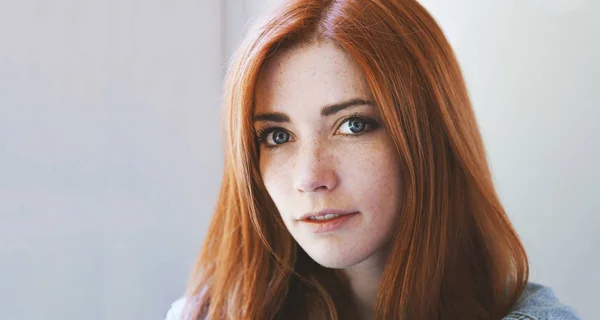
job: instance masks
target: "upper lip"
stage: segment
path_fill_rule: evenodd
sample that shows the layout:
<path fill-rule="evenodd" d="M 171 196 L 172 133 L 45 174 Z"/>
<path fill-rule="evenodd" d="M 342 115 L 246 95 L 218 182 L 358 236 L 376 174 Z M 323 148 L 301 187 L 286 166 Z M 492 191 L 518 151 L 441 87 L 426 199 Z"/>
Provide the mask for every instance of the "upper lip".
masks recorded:
<path fill-rule="evenodd" d="M 326 209 L 316 212 L 312 212 L 306 213 L 300 216 L 297 220 L 305 220 L 313 216 L 318 217 L 323 216 L 327 214 L 338 214 L 342 215 L 356 213 L 357 211 L 348 210 L 330 209 Z"/>

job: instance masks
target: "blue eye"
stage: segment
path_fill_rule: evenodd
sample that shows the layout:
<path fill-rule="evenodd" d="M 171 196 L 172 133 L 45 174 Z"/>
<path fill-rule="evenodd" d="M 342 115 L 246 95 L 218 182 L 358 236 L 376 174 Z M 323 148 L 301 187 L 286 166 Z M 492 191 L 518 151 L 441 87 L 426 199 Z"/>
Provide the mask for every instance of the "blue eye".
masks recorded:
<path fill-rule="evenodd" d="M 256 135 L 259 143 L 263 144 L 267 147 L 275 147 L 278 145 L 284 144 L 290 140 L 290 134 L 286 131 L 284 129 L 275 127 L 267 128 L 258 131 Z"/>
<path fill-rule="evenodd" d="M 347 118 L 338 128 L 338 132 L 344 135 L 360 135 L 369 131 L 376 129 L 378 125 L 376 121 L 365 117 L 353 115 Z"/>
<path fill-rule="evenodd" d="M 355 133 L 359 133 L 365 130 L 368 124 L 363 119 L 359 118 L 350 118 L 343 122 L 340 126 L 340 130 L 343 128 L 348 130 L 351 132 L 348 134 Z"/>
<path fill-rule="evenodd" d="M 271 132 L 272 134 L 272 139 L 275 144 L 282 144 L 289 141 L 289 135 L 287 132 L 280 130 L 275 130 Z"/>

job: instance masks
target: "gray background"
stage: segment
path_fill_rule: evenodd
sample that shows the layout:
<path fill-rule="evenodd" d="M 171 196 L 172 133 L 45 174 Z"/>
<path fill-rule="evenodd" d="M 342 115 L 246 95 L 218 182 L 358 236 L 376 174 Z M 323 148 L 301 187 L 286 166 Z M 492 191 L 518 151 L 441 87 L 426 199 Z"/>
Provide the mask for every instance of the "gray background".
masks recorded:
<path fill-rule="evenodd" d="M 0 0 L 0 319 L 162 319 L 171 302 L 183 293 L 185 283 L 202 241 L 213 209 L 222 170 L 219 112 L 224 65 L 241 36 L 256 18 L 280 1 L 252 0 L 203 1 L 67 0 Z M 421 0 L 445 30 L 460 60 L 486 143 L 498 191 L 531 257 L 531 279 L 552 286 L 560 299 L 576 307 L 585 319 L 600 318 L 596 308 L 600 278 L 600 184 L 600 95 L 600 2 L 591 0 Z"/>

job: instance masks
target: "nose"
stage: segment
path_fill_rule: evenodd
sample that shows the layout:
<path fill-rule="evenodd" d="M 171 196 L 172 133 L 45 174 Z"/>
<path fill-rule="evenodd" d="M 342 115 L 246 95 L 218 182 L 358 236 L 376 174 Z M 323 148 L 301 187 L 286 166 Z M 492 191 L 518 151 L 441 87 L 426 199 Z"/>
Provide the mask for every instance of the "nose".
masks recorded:
<path fill-rule="evenodd" d="M 296 163 L 294 169 L 294 188 L 301 193 L 310 193 L 326 191 L 331 191 L 338 185 L 338 179 L 336 171 L 334 167 L 334 160 L 332 154 L 328 153 L 323 146 L 313 145 L 300 149 L 296 157 Z"/>

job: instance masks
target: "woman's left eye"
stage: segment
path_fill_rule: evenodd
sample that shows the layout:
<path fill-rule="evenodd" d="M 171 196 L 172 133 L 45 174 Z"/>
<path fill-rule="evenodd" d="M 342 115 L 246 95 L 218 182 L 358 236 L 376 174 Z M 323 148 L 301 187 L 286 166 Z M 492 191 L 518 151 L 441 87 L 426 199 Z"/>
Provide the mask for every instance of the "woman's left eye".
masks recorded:
<path fill-rule="evenodd" d="M 352 117 L 347 119 L 339 126 L 338 131 L 339 133 L 349 135 L 355 135 L 369 130 L 374 129 L 375 125 L 371 120 L 358 117 Z"/>

